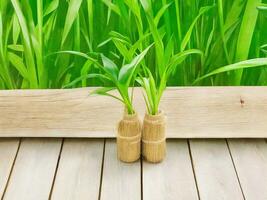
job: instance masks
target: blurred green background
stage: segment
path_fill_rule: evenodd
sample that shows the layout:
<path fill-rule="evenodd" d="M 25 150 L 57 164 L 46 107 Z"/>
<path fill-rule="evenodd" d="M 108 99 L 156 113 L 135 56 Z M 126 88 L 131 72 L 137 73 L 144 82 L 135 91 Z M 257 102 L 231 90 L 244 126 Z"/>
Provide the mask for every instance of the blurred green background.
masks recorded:
<path fill-rule="evenodd" d="M 156 78 L 159 67 L 175 56 L 192 49 L 201 51 L 201 54 L 191 54 L 185 60 L 174 62 L 175 66 L 167 85 L 174 86 L 207 85 L 267 85 L 267 60 L 254 60 L 257 64 L 250 69 L 245 63 L 237 68 L 245 69 L 232 70 L 225 68 L 224 72 L 194 82 L 199 78 L 217 69 L 231 64 L 250 59 L 267 57 L 267 0 L 115 0 L 0 0 L 0 89 L 53 88 L 61 88 L 79 77 L 99 71 L 98 67 L 92 60 L 98 61 L 100 52 L 119 65 L 130 62 L 135 55 L 141 52 L 148 46 L 154 42 L 154 45 L 146 56 L 142 64 L 150 68 Z M 98 79 L 77 81 L 74 87 L 96 86 L 108 84 Z M 85 59 L 87 55 L 90 59 Z"/>

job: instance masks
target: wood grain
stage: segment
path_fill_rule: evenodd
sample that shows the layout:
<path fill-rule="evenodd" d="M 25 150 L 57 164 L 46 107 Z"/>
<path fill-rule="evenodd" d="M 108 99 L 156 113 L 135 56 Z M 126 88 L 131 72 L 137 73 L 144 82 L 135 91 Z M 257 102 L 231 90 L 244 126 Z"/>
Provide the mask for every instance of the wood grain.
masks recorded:
<path fill-rule="evenodd" d="M 117 159 L 117 153 L 116 144 L 115 140 L 107 140 L 105 148 L 105 159 L 104 163 L 103 174 L 101 194 L 101 200 L 109 200 L 113 199 L 120 200 L 141 200 L 141 170 L 140 161 L 133 163 L 123 163 Z"/>
<path fill-rule="evenodd" d="M 258 139 L 252 140 L 247 140 L 243 139 L 241 140 L 229 140 L 229 145 L 236 168 L 239 179 L 246 199 L 251 200 L 257 199 L 258 200 L 267 200 L 267 143 L 263 140 Z"/>
<path fill-rule="evenodd" d="M 197 200 L 198 196 L 195 182 L 191 162 L 187 142 L 184 140 L 172 140 L 167 142 L 167 156 L 165 160 L 161 163 L 155 164 L 148 163 L 144 161 L 143 164 L 143 200 L 149 200 L 151 199 L 156 200 L 171 200 L 184 199 Z"/>
<path fill-rule="evenodd" d="M 61 139 L 26 139 L 22 140 L 15 164 L 13 169 L 7 189 L 3 199 L 8 200 L 16 200 L 20 199 L 35 200 L 47 200 L 49 197 L 56 169 L 58 157 L 60 152 L 61 144 Z"/>
<path fill-rule="evenodd" d="M 0 142 L 0 198 L 2 197 L 5 189 L 8 182 L 8 179 L 10 175 L 16 154 L 18 149 L 19 143 L 19 139 L 1 139 Z"/>
<path fill-rule="evenodd" d="M 122 117 L 123 107 L 119 102 L 108 97 L 98 96 L 89 96 L 88 93 L 93 88 L 82 88 L 84 89 L 60 90 L 28 90 L 0 91 L 0 137 L 94 137 L 98 138 L 105 137 L 115 137 L 115 129 L 117 121 Z M 168 88 L 164 94 L 161 104 L 161 108 L 165 113 L 167 117 L 167 138 L 263 138 L 267 137 L 267 87 L 175 87 L 173 88 Z M 145 110 L 143 98 L 139 88 L 135 88 L 135 105 L 142 118 Z"/>
<path fill-rule="evenodd" d="M 65 140 L 62 151 L 59 165 L 56 177 L 51 200 L 58 200 L 60 199 L 69 200 L 98 199 L 101 175 L 102 158 L 103 154 L 104 140 L 91 140 L 72 139 L 68 140 Z"/>
<path fill-rule="evenodd" d="M 235 171 L 227 145 L 225 140 L 190 140 L 190 145 L 195 173 L 197 183 L 199 191 L 200 199 L 211 200 L 219 200 L 223 199 L 232 200 L 244 200 L 242 193 Z"/>

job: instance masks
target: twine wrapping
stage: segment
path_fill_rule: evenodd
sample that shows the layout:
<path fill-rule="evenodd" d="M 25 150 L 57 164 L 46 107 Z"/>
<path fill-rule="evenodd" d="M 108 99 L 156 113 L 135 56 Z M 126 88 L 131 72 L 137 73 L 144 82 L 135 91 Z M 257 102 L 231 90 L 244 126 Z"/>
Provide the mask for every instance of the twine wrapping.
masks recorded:
<path fill-rule="evenodd" d="M 146 114 L 144 118 L 143 126 L 142 145 L 142 153 L 145 159 L 149 162 L 151 162 L 155 163 L 160 162 L 165 158 L 166 154 L 166 137 L 165 133 L 166 121 L 163 112 L 159 112 L 159 114 L 157 115 L 152 115 Z"/>
<path fill-rule="evenodd" d="M 124 115 L 123 119 L 118 123 L 117 131 L 118 129 L 117 140 L 117 154 L 119 159 L 124 162 L 133 162 L 139 159 L 140 158 L 141 146 L 141 123 L 139 119 L 137 114 L 132 115 L 124 114 Z"/>

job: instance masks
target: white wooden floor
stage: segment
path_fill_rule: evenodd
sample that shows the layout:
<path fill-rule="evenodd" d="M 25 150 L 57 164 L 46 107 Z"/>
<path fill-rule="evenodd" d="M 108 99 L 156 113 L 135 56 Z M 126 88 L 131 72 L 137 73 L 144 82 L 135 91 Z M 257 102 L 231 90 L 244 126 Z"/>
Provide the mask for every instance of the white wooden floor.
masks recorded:
<path fill-rule="evenodd" d="M 267 144 L 265 139 L 205 140 L 169 140 L 167 146 L 168 154 L 166 160 L 160 164 L 151 164 L 139 161 L 133 164 L 122 163 L 116 159 L 116 145 L 114 140 L 70 139 L 0 139 L 0 198 L 7 200 L 44 200 L 48 199 L 65 200 L 99 199 L 110 200 L 161 200 L 184 199 L 192 200 L 196 199 L 209 200 L 223 199 L 228 200 L 237 200 L 241 199 L 252 200 L 267 200 Z"/>

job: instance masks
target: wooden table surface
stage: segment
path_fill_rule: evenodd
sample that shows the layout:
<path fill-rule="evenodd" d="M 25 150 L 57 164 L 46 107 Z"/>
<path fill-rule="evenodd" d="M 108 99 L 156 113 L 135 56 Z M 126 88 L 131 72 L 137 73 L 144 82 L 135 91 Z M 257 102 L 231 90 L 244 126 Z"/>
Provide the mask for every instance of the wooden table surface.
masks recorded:
<path fill-rule="evenodd" d="M 99 199 L 116 200 L 171 200 L 184 199 L 192 200 L 196 199 L 209 200 L 237 200 L 241 199 L 252 200 L 267 200 L 267 144 L 265 139 L 199 139 L 185 140 L 173 139 L 167 141 L 167 158 L 161 164 L 151 164 L 144 161 L 139 161 L 132 164 L 125 164 L 116 159 L 116 144 L 114 139 L 32 139 L 28 138 L 18 139 L 10 139 L 0 139 L 0 198 L 7 200 L 44 200 L 48 199 L 65 200 Z"/>

